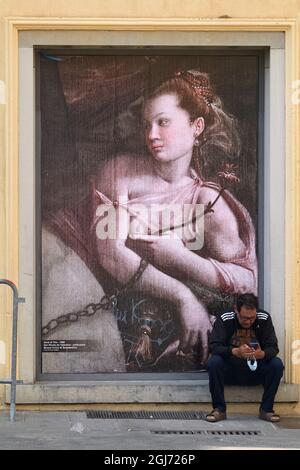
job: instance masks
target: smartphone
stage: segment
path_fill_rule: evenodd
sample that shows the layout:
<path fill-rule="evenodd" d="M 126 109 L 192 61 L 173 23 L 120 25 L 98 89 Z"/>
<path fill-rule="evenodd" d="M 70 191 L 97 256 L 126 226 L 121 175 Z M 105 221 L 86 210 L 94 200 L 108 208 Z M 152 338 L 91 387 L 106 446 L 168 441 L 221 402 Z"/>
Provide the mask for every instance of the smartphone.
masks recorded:
<path fill-rule="evenodd" d="M 251 341 L 249 345 L 251 347 L 256 350 L 259 346 L 259 343 L 256 341 Z"/>

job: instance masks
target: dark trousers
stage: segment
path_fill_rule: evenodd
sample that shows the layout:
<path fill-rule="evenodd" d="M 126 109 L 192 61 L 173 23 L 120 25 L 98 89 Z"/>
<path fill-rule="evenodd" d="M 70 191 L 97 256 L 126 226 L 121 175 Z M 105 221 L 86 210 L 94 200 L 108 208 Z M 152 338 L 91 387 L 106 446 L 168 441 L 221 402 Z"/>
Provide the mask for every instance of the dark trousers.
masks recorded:
<path fill-rule="evenodd" d="M 231 362 L 226 360 L 221 355 L 212 355 L 208 362 L 209 386 L 213 404 L 213 408 L 217 408 L 221 411 L 226 411 L 226 405 L 224 395 L 224 384 L 239 385 L 255 385 L 262 384 L 264 388 L 264 392 L 262 398 L 260 407 L 263 411 L 268 412 L 272 411 L 275 397 L 283 373 L 284 367 L 280 358 L 276 357 L 269 360 L 258 360 L 258 366 L 256 371 L 251 371 L 248 367 L 243 370 L 234 366 Z"/>

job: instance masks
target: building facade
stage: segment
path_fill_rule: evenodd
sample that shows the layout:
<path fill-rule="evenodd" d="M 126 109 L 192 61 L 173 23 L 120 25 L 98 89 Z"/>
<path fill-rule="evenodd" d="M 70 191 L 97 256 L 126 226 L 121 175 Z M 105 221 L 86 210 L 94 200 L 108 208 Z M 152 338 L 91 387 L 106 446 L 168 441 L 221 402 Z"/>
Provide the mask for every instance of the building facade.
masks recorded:
<path fill-rule="evenodd" d="M 5 1 L 1 3 L 0 90 L 1 161 L 0 246 L 0 277 L 13 280 L 25 302 L 19 306 L 18 341 L 18 374 L 24 385 L 18 385 L 17 404 L 137 403 L 207 403 L 210 399 L 205 375 L 201 375 L 204 361 L 188 363 L 177 355 L 182 323 L 170 321 L 176 315 L 167 302 L 173 300 L 164 288 L 183 278 L 184 282 L 175 285 L 174 296 L 182 297 L 193 288 L 185 281 L 192 273 L 159 279 L 150 296 L 123 298 L 97 314 L 92 308 L 118 285 L 98 274 L 90 233 L 93 223 L 97 235 L 103 214 L 92 210 L 95 197 L 114 207 L 109 191 L 121 172 L 121 180 L 130 179 L 137 185 L 130 155 L 142 153 L 144 131 L 139 128 L 138 110 L 146 108 L 141 101 L 142 90 L 148 93 L 179 71 L 194 70 L 192 77 L 207 91 L 208 106 L 227 115 L 231 141 L 225 145 L 222 131 L 212 128 L 214 146 L 204 151 L 211 134 L 207 124 L 201 159 L 211 163 L 202 168 L 202 181 L 212 181 L 210 188 L 217 195 L 220 190 L 213 178 L 223 168 L 238 168 L 239 188 L 229 188 L 234 197 L 228 201 L 237 221 L 249 226 L 245 244 L 252 258 L 225 269 L 214 263 L 223 287 L 222 309 L 226 292 L 258 291 L 260 303 L 273 317 L 285 366 L 285 377 L 277 398 L 288 410 L 298 405 L 298 388 L 300 368 L 299 261 L 299 107 L 300 100 L 299 31 L 300 2 L 256 2 L 256 9 L 243 2 L 198 2 L 126 2 L 75 2 L 71 7 L 63 0 L 43 3 Z M 8 377 L 10 372 L 11 328 L 12 308 L 10 291 L 1 285 L 0 332 L 0 377 Z M 122 264 L 102 262 L 106 272 L 120 282 L 124 265 L 130 280 L 131 267 L 121 256 Z M 259 394 L 234 388 L 228 393 L 232 403 L 257 401 Z M 9 397 L 8 387 L 2 385 L 0 399 L 4 406 Z M 177 201 L 182 185 L 174 197 L 170 189 L 167 205 Z M 156 202 L 141 192 L 136 194 L 138 201 Z M 245 265 L 247 272 L 255 272 L 254 278 L 243 280 Z M 208 313 L 214 314 L 209 300 L 205 304 Z M 148 179 L 143 165 L 143 181 L 146 188 Z M 233 137 L 236 122 L 240 137 Z M 126 205 L 131 217 L 136 208 Z M 111 155 L 128 155 L 112 161 Z M 134 225 L 134 232 L 141 233 L 141 227 Z M 200 296 L 216 295 L 206 290 Z M 226 283 L 230 276 L 231 291 Z M 201 253 L 202 245 L 193 251 Z M 163 299 L 159 305 L 152 300 Z"/>

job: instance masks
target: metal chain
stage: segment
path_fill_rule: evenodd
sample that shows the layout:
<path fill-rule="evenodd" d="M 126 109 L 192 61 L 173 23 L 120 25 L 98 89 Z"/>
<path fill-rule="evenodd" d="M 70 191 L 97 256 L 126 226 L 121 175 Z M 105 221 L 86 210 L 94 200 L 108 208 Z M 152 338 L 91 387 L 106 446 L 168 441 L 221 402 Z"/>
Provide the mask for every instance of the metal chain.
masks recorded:
<path fill-rule="evenodd" d="M 58 317 L 50 321 L 46 326 L 42 327 L 42 336 L 44 337 L 56 330 L 60 326 L 64 324 L 72 323 L 76 322 L 80 319 L 85 317 L 89 317 L 95 315 L 98 310 L 102 309 L 107 310 L 110 306 L 115 307 L 117 303 L 118 299 L 120 295 L 125 293 L 135 285 L 141 277 L 148 265 L 147 261 L 142 258 L 138 269 L 128 283 L 121 289 L 115 289 L 115 293 L 109 296 L 105 294 L 101 299 L 99 303 L 91 303 L 84 307 L 84 309 L 76 312 L 72 312 L 58 316 Z"/>

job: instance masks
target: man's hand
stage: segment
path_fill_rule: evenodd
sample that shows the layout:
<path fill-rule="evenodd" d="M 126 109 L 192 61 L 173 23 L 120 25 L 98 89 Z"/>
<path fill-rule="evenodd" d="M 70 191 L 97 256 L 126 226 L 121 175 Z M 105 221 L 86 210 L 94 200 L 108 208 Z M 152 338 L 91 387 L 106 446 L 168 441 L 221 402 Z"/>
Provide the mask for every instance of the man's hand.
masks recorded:
<path fill-rule="evenodd" d="M 240 346 L 240 347 L 232 349 L 232 354 L 236 357 L 243 359 L 253 358 L 256 350 L 252 348 L 246 344 L 244 344 Z"/>
<path fill-rule="evenodd" d="M 232 350 L 232 354 L 236 357 L 243 359 L 264 359 L 265 355 L 265 353 L 259 346 L 257 349 L 251 348 L 248 344 L 244 344 L 238 348 L 233 348 Z"/>
<path fill-rule="evenodd" d="M 254 357 L 255 359 L 260 360 L 265 358 L 265 352 L 259 347 L 255 350 Z"/>

